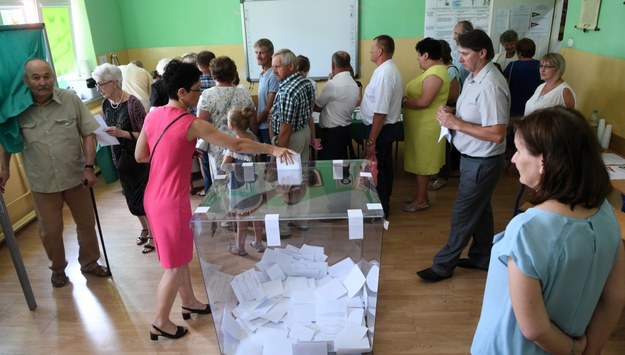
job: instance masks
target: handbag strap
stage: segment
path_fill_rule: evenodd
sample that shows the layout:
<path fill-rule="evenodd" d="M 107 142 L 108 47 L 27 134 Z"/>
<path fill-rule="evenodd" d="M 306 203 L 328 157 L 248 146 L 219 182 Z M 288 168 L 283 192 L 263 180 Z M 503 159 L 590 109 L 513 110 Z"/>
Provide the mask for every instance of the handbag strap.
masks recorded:
<path fill-rule="evenodd" d="M 170 127 L 182 117 L 190 113 L 186 112 L 182 114 L 181 114 L 177 117 L 171 122 L 167 125 L 161 133 L 157 140 L 152 149 L 152 152 L 148 164 L 150 164 L 155 152 L 155 150 L 158 145 L 158 144 L 165 133 Z"/>

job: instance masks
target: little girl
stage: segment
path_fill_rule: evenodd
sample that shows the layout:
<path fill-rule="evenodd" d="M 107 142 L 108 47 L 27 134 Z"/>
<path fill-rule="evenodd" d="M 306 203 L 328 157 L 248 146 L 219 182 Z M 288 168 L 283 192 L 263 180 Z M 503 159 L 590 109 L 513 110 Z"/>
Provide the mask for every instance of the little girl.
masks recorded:
<path fill-rule="evenodd" d="M 258 141 L 257 137 L 250 131 L 250 123 L 254 113 L 254 109 L 249 107 L 232 107 L 228 113 L 228 128 L 235 133 L 236 138 L 245 138 Z M 248 221 L 237 222 L 237 232 L 234 245 L 230 244 L 228 250 L 231 254 L 241 256 L 246 256 L 245 246 L 245 242 L 247 238 Z M 225 149 L 223 164 L 255 162 L 255 155 L 247 153 L 239 153 Z M 250 245 L 260 253 L 266 251 L 262 241 L 262 223 L 255 221 L 250 223 L 252 223 L 255 236 L 255 241 L 251 241 Z"/>

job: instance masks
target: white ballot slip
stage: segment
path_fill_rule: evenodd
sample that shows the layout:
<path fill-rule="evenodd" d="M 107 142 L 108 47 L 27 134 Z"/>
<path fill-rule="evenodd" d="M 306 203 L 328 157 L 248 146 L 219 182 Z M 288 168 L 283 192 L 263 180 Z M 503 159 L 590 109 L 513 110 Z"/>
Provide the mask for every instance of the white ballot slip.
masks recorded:
<path fill-rule="evenodd" d="M 364 233 L 363 214 L 361 209 L 347 209 L 348 215 L 349 237 L 349 240 L 362 239 L 364 238 Z"/>
<path fill-rule="evenodd" d="M 280 241 L 279 218 L 279 214 L 266 214 L 265 217 L 265 225 L 267 240 L 267 246 L 280 246 Z"/>
<path fill-rule="evenodd" d="M 439 143 L 445 136 L 449 143 L 453 142 L 452 141 L 452 137 L 450 132 L 448 128 L 446 127 L 441 126 L 441 129 L 438 141 Z"/>
<path fill-rule="evenodd" d="M 94 132 L 101 146 L 120 145 L 119 140 L 115 137 L 108 134 L 105 130 L 108 127 L 103 118 L 100 114 L 96 114 L 94 117 L 100 126 Z"/>
<path fill-rule="evenodd" d="M 293 162 L 287 165 L 281 158 L 276 159 L 277 165 L 278 184 L 290 186 L 295 185 L 301 185 L 303 180 L 302 177 L 302 170 L 301 157 L 298 153 L 297 155 L 291 155 Z"/>

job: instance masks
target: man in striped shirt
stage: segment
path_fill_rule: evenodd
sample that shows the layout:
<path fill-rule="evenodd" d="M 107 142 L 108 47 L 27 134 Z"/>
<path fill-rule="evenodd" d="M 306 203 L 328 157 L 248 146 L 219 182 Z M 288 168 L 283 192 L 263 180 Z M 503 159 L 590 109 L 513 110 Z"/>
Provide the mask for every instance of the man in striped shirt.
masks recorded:
<path fill-rule="evenodd" d="M 281 147 L 287 147 L 301 154 L 302 160 L 308 160 L 311 135 L 308 121 L 312 114 L 312 109 L 315 97 L 314 88 L 310 81 L 300 75 L 296 69 L 296 55 L 288 49 L 281 49 L 274 54 L 272 60 L 273 71 L 280 83 L 271 111 L 271 126 L 273 133 L 272 143 Z"/>

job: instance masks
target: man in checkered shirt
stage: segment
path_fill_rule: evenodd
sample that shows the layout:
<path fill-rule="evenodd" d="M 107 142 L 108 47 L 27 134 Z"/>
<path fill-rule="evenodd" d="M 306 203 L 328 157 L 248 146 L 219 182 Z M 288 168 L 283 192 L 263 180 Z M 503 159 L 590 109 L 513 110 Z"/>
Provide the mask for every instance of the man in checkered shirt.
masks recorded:
<path fill-rule="evenodd" d="M 271 111 L 271 127 L 273 135 L 272 143 L 281 147 L 287 147 L 301 154 L 302 160 L 308 160 L 311 135 L 308 121 L 312 114 L 312 109 L 315 97 L 314 88 L 310 81 L 300 75 L 296 69 L 296 55 L 288 49 L 281 49 L 272 56 L 272 65 L 273 71 L 280 83 Z"/>

